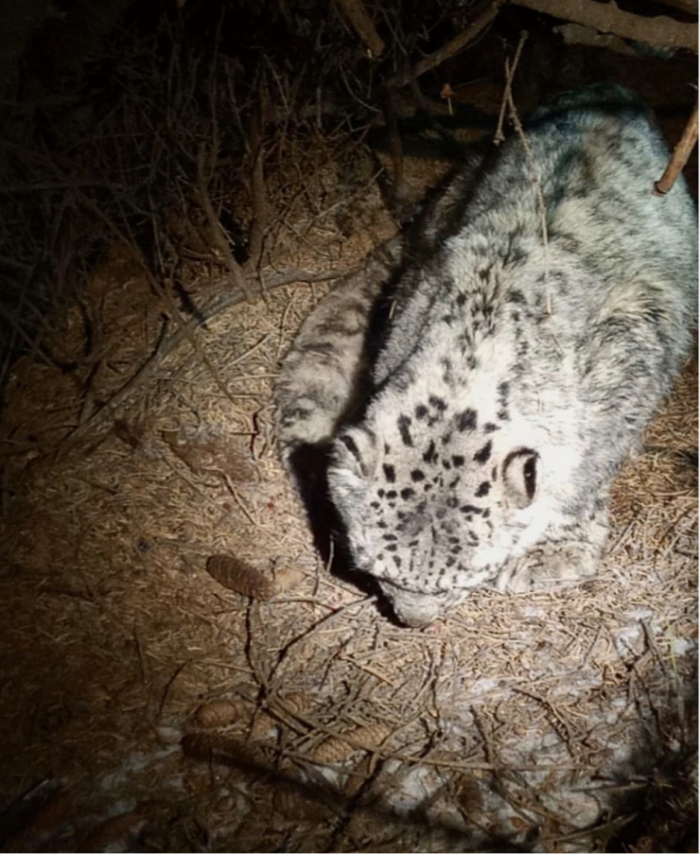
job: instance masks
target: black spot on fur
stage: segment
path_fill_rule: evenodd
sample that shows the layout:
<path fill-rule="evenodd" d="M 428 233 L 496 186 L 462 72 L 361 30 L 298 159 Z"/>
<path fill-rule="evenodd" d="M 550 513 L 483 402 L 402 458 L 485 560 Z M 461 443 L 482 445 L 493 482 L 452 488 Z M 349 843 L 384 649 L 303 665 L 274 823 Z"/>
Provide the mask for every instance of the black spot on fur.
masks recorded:
<path fill-rule="evenodd" d="M 422 456 L 424 462 L 429 463 L 433 463 L 437 455 L 434 441 L 431 441 L 427 449 Z"/>
<path fill-rule="evenodd" d="M 490 490 L 491 486 L 490 482 L 484 481 L 486 482 L 482 482 L 475 493 L 475 497 L 482 497 L 488 494 Z"/>
<path fill-rule="evenodd" d="M 398 547 L 399 546 L 395 543 L 389 543 L 384 549 L 388 552 L 393 552 L 397 551 Z"/>
<path fill-rule="evenodd" d="M 525 297 L 522 292 L 516 289 L 512 289 L 506 297 L 506 301 L 511 303 L 522 304 L 526 303 Z"/>
<path fill-rule="evenodd" d="M 429 404 L 440 412 L 444 412 L 447 408 L 447 404 L 443 399 L 438 397 L 434 395 L 429 396 Z"/>
<path fill-rule="evenodd" d="M 425 476 L 423 472 L 419 469 L 415 469 L 411 471 L 410 475 L 413 482 L 418 482 L 424 480 Z"/>
<path fill-rule="evenodd" d="M 499 429 L 498 425 L 491 423 L 492 422 L 487 422 L 484 426 L 483 430 L 486 434 L 487 433 L 493 432 Z"/>
<path fill-rule="evenodd" d="M 398 494 L 396 490 L 391 490 L 386 493 L 386 498 L 390 500 L 396 499 L 397 495 Z"/>
<path fill-rule="evenodd" d="M 465 513 L 482 514 L 482 512 L 485 516 L 488 511 L 472 505 L 467 504 L 460 507 L 460 512 Z"/>
<path fill-rule="evenodd" d="M 379 502 L 375 501 L 374 501 L 370 503 L 370 507 L 374 509 L 379 509 L 381 505 L 380 504 Z"/>
<path fill-rule="evenodd" d="M 476 428 L 477 422 L 477 412 L 469 407 L 457 416 L 457 427 L 461 432 L 472 431 Z"/>
<path fill-rule="evenodd" d="M 492 469 L 491 476 L 492 481 L 496 482 L 498 474 L 497 467 L 498 466 L 494 466 Z"/>
<path fill-rule="evenodd" d="M 476 462 L 483 465 L 488 461 L 491 455 L 492 447 L 492 442 L 489 440 L 481 449 L 474 454 L 473 459 Z"/>
<path fill-rule="evenodd" d="M 390 446 L 385 442 L 384 445 L 384 451 L 385 455 L 386 455 L 390 454 L 391 450 Z"/>
<path fill-rule="evenodd" d="M 459 293 L 456 299 L 456 302 L 459 307 L 463 307 L 467 300 L 467 299 L 466 295 L 462 293 Z"/>
<path fill-rule="evenodd" d="M 400 415 L 397 421 L 397 424 L 403 444 L 412 448 L 413 442 L 409 429 L 411 424 L 411 419 L 404 415 Z"/>
<path fill-rule="evenodd" d="M 403 488 L 400 493 L 402 499 L 407 500 L 415 496 L 415 491 L 411 488 Z"/>
<path fill-rule="evenodd" d="M 383 469 L 385 476 L 386 480 L 390 483 L 394 483 L 396 479 L 396 475 L 395 468 L 391 465 L 387 464 L 383 464 Z"/>
<path fill-rule="evenodd" d="M 418 420 L 425 418 L 428 414 L 428 410 L 426 406 L 421 404 L 415 407 L 415 415 Z"/>
<path fill-rule="evenodd" d="M 394 555 L 393 554 L 392 559 L 397 568 L 401 568 L 401 559 L 398 555 Z"/>
<path fill-rule="evenodd" d="M 464 465 L 465 461 L 465 457 L 461 455 L 453 455 L 452 458 L 452 462 L 455 467 L 460 467 Z"/>
<path fill-rule="evenodd" d="M 497 417 L 501 420 L 509 420 L 509 414 L 507 410 L 506 409 L 502 409 L 497 413 Z"/>
<path fill-rule="evenodd" d="M 379 490 L 378 488 L 377 494 L 379 498 L 383 498 L 385 495 L 385 490 L 381 488 Z"/>

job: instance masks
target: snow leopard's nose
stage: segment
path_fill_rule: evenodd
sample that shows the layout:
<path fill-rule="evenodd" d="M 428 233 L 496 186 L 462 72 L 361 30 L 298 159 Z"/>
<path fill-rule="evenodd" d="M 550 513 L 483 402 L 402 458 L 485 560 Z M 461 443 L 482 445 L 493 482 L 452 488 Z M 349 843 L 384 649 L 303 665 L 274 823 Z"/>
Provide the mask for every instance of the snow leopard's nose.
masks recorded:
<path fill-rule="evenodd" d="M 409 627 L 418 628 L 427 626 L 434 622 L 441 614 L 442 597 L 438 597 L 427 594 L 414 593 L 395 586 L 389 582 L 381 581 L 380 585 L 383 591 L 390 601 L 396 616 L 400 622 Z"/>

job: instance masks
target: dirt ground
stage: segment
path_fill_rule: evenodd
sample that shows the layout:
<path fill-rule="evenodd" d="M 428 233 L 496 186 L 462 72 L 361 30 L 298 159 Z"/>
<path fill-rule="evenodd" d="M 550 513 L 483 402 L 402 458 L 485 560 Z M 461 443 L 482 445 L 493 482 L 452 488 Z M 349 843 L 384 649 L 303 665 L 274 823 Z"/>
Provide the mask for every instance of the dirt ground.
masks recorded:
<path fill-rule="evenodd" d="M 275 248 L 264 274 L 265 296 L 223 307 L 199 324 L 173 310 L 173 301 L 120 246 L 88 277 L 82 298 L 56 318 L 51 345 L 78 369 L 68 372 L 25 356 L 12 367 L 0 429 L 4 467 L 1 592 L 0 793 L 0 836 L 6 850 L 215 851 L 552 851 L 657 850 L 665 832 L 674 850 L 697 850 L 697 837 L 686 831 L 695 810 L 697 602 L 697 360 L 691 360 L 616 485 L 610 551 L 596 579 L 574 590 L 514 596 L 481 590 L 429 631 L 396 626 L 381 602 L 336 576 L 317 555 L 305 516 L 276 455 L 271 395 L 278 364 L 299 324 L 338 276 L 356 267 L 371 247 L 397 232 L 373 179 L 375 163 L 358 155 L 351 178 L 319 148 L 318 169 L 304 173 L 306 195 L 275 235 Z M 446 167 L 408 157 L 405 178 L 417 197 Z M 484 85 L 470 95 L 495 121 L 502 92 Z M 204 267 L 188 283 L 191 300 L 213 291 Z M 677 113 L 665 127 L 672 140 L 684 123 Z M 92 358 L 83 359 L 86 337 L 92 338 Z"/>

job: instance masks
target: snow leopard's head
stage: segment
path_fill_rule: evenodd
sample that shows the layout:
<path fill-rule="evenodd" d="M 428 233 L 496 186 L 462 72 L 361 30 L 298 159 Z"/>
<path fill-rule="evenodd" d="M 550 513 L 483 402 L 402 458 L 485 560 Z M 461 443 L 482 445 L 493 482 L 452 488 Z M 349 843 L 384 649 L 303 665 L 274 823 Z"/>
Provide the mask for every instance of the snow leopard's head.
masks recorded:
<path fill-rule="evenodd" d="M 362 425 L 344 430 L 335 441 L 329 475 L 330 494 L 343 520 L 355 567 L 376 577 L 400 621 L 410 626 L 427 625 L 463 598 L 471 587 L 495 585 L 505 561 L 521 554 L 523 533 L 532 523 L 534 507 L 541 492 L 541 468 L 537 449 L 511 441 L 506 412 L 492 421 L 482 421 L 472 407 L 450 412 L 444 399 L 430 395 L 425 402 L 412 407 L 410 413 L 384 406 L 370 410 Z"/>

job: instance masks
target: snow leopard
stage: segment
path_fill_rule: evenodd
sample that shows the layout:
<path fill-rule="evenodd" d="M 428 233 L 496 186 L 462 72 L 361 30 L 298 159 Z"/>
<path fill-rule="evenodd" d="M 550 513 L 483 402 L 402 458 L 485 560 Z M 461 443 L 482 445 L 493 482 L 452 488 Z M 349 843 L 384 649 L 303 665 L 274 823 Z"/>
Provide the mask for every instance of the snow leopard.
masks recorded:
<path fill-rule="evenodd" d="M 610 488 L 614 478 L 690 352 L 697 309 L 697 213 L 682 178 L 664 197 L 654 194 L 654 183 L 667 165 L 669 152 L 643 100 L 617 84 L 599 84 L 559 95 L 535 111 L 520 132 L 466 164 L 427 207 L 416 227 L 383 247 L 363 269 L 330 292 L 305 321 L 281 367 L 275 395 L 277 435 L 286 461 L 304 444 L 329 448 L 328 492 L 340 518 L 354 567 L 376 579 L 401 624 L 420 628 L 443 616 L 477 586 L 519 592 L 581 583 L 594 576 L 607 539 Z"/>

